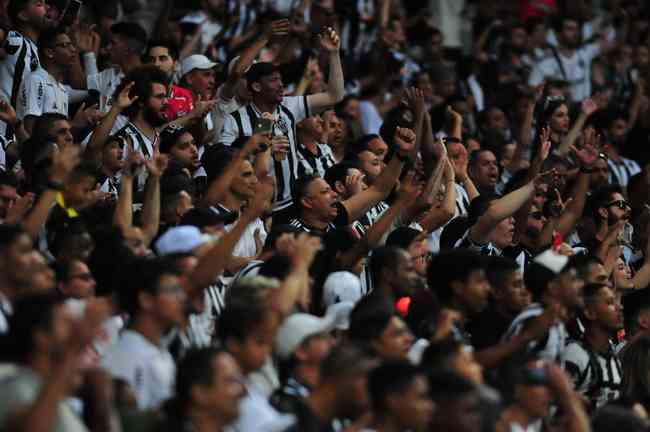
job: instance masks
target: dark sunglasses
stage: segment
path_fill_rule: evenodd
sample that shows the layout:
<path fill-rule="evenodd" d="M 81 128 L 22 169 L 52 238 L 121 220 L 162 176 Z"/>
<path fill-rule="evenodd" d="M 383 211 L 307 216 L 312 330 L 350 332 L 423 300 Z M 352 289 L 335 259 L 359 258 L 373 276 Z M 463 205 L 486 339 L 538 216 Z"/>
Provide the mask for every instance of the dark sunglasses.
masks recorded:
<path fill-rule="evenodd" d="M 627 201 L 623 200 L 618 200 L 616 201 L 610 202 L 606 207 L 616 206 L 617 207 L 620 209 L 624 210 L 628 208 L 631 208 Z"/>

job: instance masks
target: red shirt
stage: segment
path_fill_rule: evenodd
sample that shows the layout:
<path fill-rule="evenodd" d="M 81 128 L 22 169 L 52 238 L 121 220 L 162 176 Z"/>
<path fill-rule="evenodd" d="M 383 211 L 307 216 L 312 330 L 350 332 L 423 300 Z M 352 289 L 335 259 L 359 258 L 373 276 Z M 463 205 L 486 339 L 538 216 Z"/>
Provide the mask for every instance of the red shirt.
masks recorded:
<path fill-rule="evenodd" d="M 172 85 L 171 90 L 171 94 L 168 99 L 168 103 L 167 107 L 164 111 L 168 121 L 172 121 L 189 113 L 194 109 L 192 92 L 185 88 L 176 85 Z"/>

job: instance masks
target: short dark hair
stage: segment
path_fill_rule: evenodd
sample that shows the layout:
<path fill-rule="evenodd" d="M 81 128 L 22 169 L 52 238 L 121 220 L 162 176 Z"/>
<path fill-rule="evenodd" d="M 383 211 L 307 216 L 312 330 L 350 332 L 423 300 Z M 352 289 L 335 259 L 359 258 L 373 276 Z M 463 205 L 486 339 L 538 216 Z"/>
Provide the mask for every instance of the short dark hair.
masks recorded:
<path fill-rule="evenodd" d="M 221 145 L 214 146 L 211 146 L 205 149 L 203 156 L 201 158 L 201 165 L 206 169 L 207 181 L 209 184 L 222 175 L 233 160 L 235 158 L 236 152 L 233 148 Z"/>
<path fill-rule="evenodd" d="M 160 153 L 169 153 L 176 144 L 178 140 L 183 134 L 187 133 L 191 133 L 189 130 L 183 127 L 172 124 L 172 125 L 167 127 L 160 132 L 160 143 L 159 147 Z"/>
<path fill-rule="evenodd" d="M 492 287 L 499 289 L 503 288 L 508 277 L 520 270 L 520 268 L 516 261 L 510 258 L 499 256 L 486 257 L 486 275 Z"/>
<path fill-rule="evenodd" d="M 586 302 L 590 302 L 594 300 L 594 299 L 599 293 L 603 288 L 609 288 L 609 284 L 599 283 L 589 283 L 584 285 L 583 290 L 583 295 Z"/>
<path fill-rule="evenodd" d="M 416 229 L 409 227 L 403 226 L 399 227 L 390 233 L 386 240 L 386 246 L 400 248 L 405 250 L 409 248 L 410 246 L 422 232 Z"/>
<path fill-rule="evenodd" d="M 329 184 L 332 189 L 335 189 L 335 185 L 337 181 L 339 181 L 345 184 L 345 181 L 348 175 L 348 171 L 351 169 L 360 169 L 357 163 L 350 161 L 343 161 L 333 165 L 327 169 L 325 173 L 324 180 Z"/>
<path fill-rule="evenodd" d="M 375 296 L 368 296 L 361 299 L 355 306 L 350 315 L 350 323 L 348 335 L 351 340 L 361 344 L 362 346 L 370 343 L 381 336 L 389 324 L 391 319 L 396 316 L 396 312 L 392 305 L 386 300 Z"/>
<path fill-rule="evenodd" d="M 147 44 L 147 34 L 144 28 L 137 23 L 133 22 L 119 22 L 112 25 L 110 31 L 113 35 L 118 35 L 126 39 L 130 49 L 140 54 L 141 54 Z"/>
<path fill-rule="evenodd" d="M 460 351 L 463 346 L 462 343 L 452 338 L 448 338 L 442 341 L 430 344 L 423 353 L 421 361 L 421 366 L 430 371 L 444 371 L 449 370 L 449 363 Z"/>
<path fill-rule="evenodd" d="M 38 41 L 39 52 L 42 53 L 44 49 L 53 49 L 56 45 L 56 38 L 60 35 L 68 35 L 66 29 L 62 27 L 57 27 L 50 29 L 46 30 L 40 34 Z"/>
<path fill-rule="evenodd" d="M 194 386 L 199 385 L 212 385 L 214 376 L 213 363 L 214 358 L 226 352 L 222 349 L 211 347 L 205 347 L 203 348 L 193 348 L 187 351 L 187 352 L 178 364 L 175 383 L 175 399 L 178 404 L 180 409 L 184 411 L 192 399 L 191 393 Z"/>
<path fill-rule="evenodd" d="M 250 301 L 250 299 L 230 298 L 218 319 L 217 328 L 217 333 L 220 340 L 225 345 L 228 339 L 233 338 L 242 342 L 259 329 L 267 317 L 268 309 L 262 301 Z M 237 288 L 236 283 L 232 290 Z"/>
<path fill-rule="evenodd" d="M 375 363 L 367 353 L 358 347 L 350 343 L 343 343 L 334 347 L 320 364 L 321 379 L 326 380 L 338 378 L 342 378 L 354 372 L 367 372 Z"/>
<path fill-rule="evenodd" d="M 45 293 L 22 296 L 13 303 L 13 313 L 8 320 L 8 333 L 3 336 L 2 341 L 3 348 L 0 352 L 7 361 L 23 364 L 27 361 L 35 346 L 34 333 L 37 329 L 50 332 L 53 322 L 55 308 L 62 303 L 62 297 L 52 293 Z"/>
<path fill-rule="evenodd" d="M 295 208 L 297 212 L 301 212 L 301 200 L 305 195 L 307 190 L 311 183 L 321 177 L 316 174 L 308 174 L 294 181 L 291 190 L 292 197 Z"/>
<path fill-rule="evenodd" d="M 453 401 L 473 392 L 476 391 L 476 386 L 469 380 L 453 372 L 447 371 L 436 371 L 429 374 L 429 388 L 431 396 L 434 402 L 438 402 Z"/>
<path fill-rule="evenodd" d="M 263 78 L 281 70 L 277 66 L 270 62 L 259 62 L 253 64 L 246 73 L 247 82 L 249 89 L 252 88 L 252 84 L 259 81 Z"/>
<path fill-rule="evenodd" d="M 442 304 L 446 304 L 452 300 L 453 296 L 452 282 L 457 281 L 466 282 L 473 271 L 481 270 L 485 269 L 483 258 L 478 254 L 472 251 L 464 249 L 454 249 L 449 251 L 444 251 L 434 256 L 429 264 L 427 271 L 427 278 L 430 287 L 434 287 L 438 297 Z"/>
<path fill-rule="evenodd" d="M 158 294 L 159 284 L 161 277 L 166 274 L 179 275 L 178 269 L 172 259 L 168 258 L 139 258 L 134 260 L 128 265 L 125 273 L 130 275 L 119 288 L 118 293 L 119 304 L 122 310 L 126 311 L 133 319 L 140 312 L 139 299 L 139 294 L 144 292 L 153 295 Z"/>
<path fill-rule="evenodd" d="M 377 134 L 367 134 L 362 136 L 351 144 L 348 147 L 345 158 L 347 160 L 353 161 L 358 160 L 358 155 L 364 151 L 369 151 L 370 147 L 369 146 L 372 141 L 376 139 L 381 139 L 381 136 Z"/>
<path fill-rule="evenodd" d="M 612 195 L 616 193 L 622 194 L 622 190 L 619 186 L 615 185 L 606 185 L 599 188 L 593 192 L 589 198 L 588 202 L 588 206 L 591 210 L 591 216 L 597 221 L 602 219 L 598 209 L 605 208 L 611 201 Z"/>
<path fill-rule="evenodd" d="M 397 247 L 386 246 L 382 246 L 373 250 L 368 263 L 368 269 L 370 273 L 372 281 L 376 285 L 378 284 L 383 271 L 387 269 L 392 269 L 394 270 L 400 255 L 403 250 Z"/>
<path fill-rule="evenodd" d="M 152 48 L 161 47 L 166 48 L 169 54 L 174 60 L 178 60 L 178 54 L 179 52 L 177 47 L 173 43 L 161 40 L 160 38 L 155 40 L 151 40 L 148 44 L 143 57 L 145 57 L 146 63 L 148 63 L 148 56 L 149 52 Z"/>
<path fill-rule="evenodd" d="M 131 97 L 136 96 L 140 99 L 124 110 L 124 115 L 131 118 L 137 114 L 141 108 L 151 96 L 153 92 L 152 85 L 156 83 L 168 86 L 168 79 L 165 73 L 157 67 L 153 65 L 145 65 L 137 68 L 124 77 L 114 93 L 117 96 L 129 83 L 133 82 L 134 84 L 129 93 Z"/>
<path fill-rule="evenodd" d="M 402 393 L 408 389 L 412 384 L 417 376 L 423 376 L 422 372 L 419 368 L 404 360 L 394 360 L 385 362 L 370 372 L 368 379 L 368 387 L 371 399 L 373 412 L 381 415 L 386 412 L 387 408 L 386 400 L 389 395 Z"/>

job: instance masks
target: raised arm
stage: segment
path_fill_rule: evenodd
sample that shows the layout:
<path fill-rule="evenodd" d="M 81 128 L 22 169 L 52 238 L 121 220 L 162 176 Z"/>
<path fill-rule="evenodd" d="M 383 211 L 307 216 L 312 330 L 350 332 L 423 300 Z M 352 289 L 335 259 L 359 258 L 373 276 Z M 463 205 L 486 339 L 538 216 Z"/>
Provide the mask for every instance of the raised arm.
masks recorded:
<path fill-rule="evenodd" d="M 470 229 L 470 236 L 472 241 L 481 244 L 485 243 L 490 233 L 498 223 L 505 219 L 514 215 L 532 196 L 535 190 L 535 186 L 533 180 L 522 187 L 513 191 L 499 199 L 492 202 L 487 210 Z"/>
<path fill-rule="evenodd" d="M 145 160 L 145 164 L 149 173 L 145 192 L 143 208 L 142 227 L 145 245 L 148 247 L 156 236 L 159 230 L 160 222 L 161 197 L 160 186 L 160 179 L 167 167 L 169 161 L 167 155 L 160 155 L 156 149 L 156 154 L 152 160 Z"/>
<path fill-rule="evenodd" d="M 202 256 L 197 267 L 191 275 L 189 281 L 189 290 L 192 295 L 200 294 L 201 290 L 213 283 L 216 277 L 222 273 L 227 265 L 234 248 L 248 226 L 265 212 L 270 204 L 274 189 L 273 184 L 273 180 L 270 176 L 259 180 L 255 196 L 247 208 L 243 211 L 241 216 L 232 229 L 223 235 L 215 246 L 212 247 L 206 254 Z"/>
<path fill-rule="evenodd" d="M 221 96 L 228 100 L 234 98 L 234 89 L 239 79 L 243 77 L 247 70 L 261 51 L 269 42 L 274 37 L 280 37 L 289 35 L 290 22 L 286 19 L 272 21 L 267 27 L 262 34 L 248 47 L 244 49 L 234 66 L 221 90 Z"/>
<path fill-rule="evenodd" d="M 327 28 L 323 34 L 319 36 L 321 47 L 329 52 L 329 71 L 328 84 L 326 92 L 316 94 L 307 96 L 308 105 L 312 111 L 317 112 L 334 105 L 342 100 L 344 96 L 344 79 L 340 56 L 340 39 L 336 32 L 331 28 Z"/>
<path fill-rule="evenodd" d="M 564 156 L 568 154 L 581 132 L 587 120 L 592 114 L 598 110 L 598 105 L 590 98 L 583 101 L 581 107 L 581 111 L 573 126 L 567 135 L 563 139 L 559 148 L 558 149 L 558 153 L 560 156 Z"/>
<path fill-rule="evenodd" d="M 397 183 L 405 161 L 412 152 L 415 147 L 415 133 L 411 130 L 398 127 L 395 134 L 395 140 L 397 148 L 393 157 L 382 173 L 371 187 L 353 196 L 347 200 L 342 202 L 347 211 L 350 221 L 356 220 L 363 216 L 372 206 L 388 196 L 390 192 Z"/>
<path fill-rule="evenodd" d="M 129 93 L 134 84 L 133 82 L 126 85 L 118 95 L 110 109 L 94 130 L 88 145 L 86 152 L 92 160 L 96 161 L 100 159 L 102 150 L 118 117 L 121 113 L 138 99 L 138 96 L 130 97 Z"/>
<path fill-rule="evenodd" d="M 120 181 L 120 190 L 113 218 L 113 225 L 117 226 L 123 231 L 132 226 L 133 220 L 133 184 L 136 171 L 143 163 L 143 156 L 138 152 L 133 152 L 131 146 L 127 161 L 122 171 L 122 175 Z"/>

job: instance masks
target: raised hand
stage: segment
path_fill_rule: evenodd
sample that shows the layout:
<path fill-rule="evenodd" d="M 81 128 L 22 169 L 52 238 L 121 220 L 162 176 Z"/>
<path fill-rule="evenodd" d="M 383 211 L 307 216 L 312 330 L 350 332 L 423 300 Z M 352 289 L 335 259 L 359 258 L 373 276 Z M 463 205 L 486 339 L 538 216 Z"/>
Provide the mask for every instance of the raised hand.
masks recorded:
<path fill-rule="evenodd" d="M 446 113 L 456 122 L 462 121 L 462 115 L 457 112 L 449 105 L 447 108 Z"/>
<path fill-rule="evenodd" d="M 595 112 L 599 109 L 598 106 L 594 100 L 590 98 L 587 98 L 582 102 L 581 107 L 583 113 L 588 116 L 592 115 Z"/>
<path fill-rule="evenodd" d="M 548 126 L 542 128 L 542 131 L 540 135 L 541 149 L 540 147 L 539 158 L 542 163 L 548 158 L 552 144 L 550 137 L 551 135 L 550 127 Z"/>
<path fill-rule="evenodd" d="M 133 104 L 138 98 L 138 96 L 130 97 L 129 95 L 130 91 L 134 85 L 134 82 L 130 82 L 122 89 L 113 103 L 113 105 L 121 112 Z"/>
<path fill-rule="evenodd" d="M 424 94 L 422 90 L 416 87 L 412 87 L 405 90 L 405 101 L 408 107 L 409 107 L 416 113 L 422 113 L 426 110 Z"/>
<path fill-rule="evenodd" d="M 161 154 L 157 152 L 151 160 L 144 160 L 144 163 L 149 173 L 153 177 L 160 178 L 164 172 L 167 168 L 169 161 L 169 157 L 165 154 Z"/>
<path fill-rule="evenodd" d="M 327 27 L 322 34 L 319 35 L 320 44 L 322 48 L 329 52 L 338 52 L 340 48 L 340 44 L 341 42 L 339 37 L 335 30 L 334 31 L 331 27 Z"/>
<path fill-rule="evenodd" d="M 303 264 L 304 266 L 309 267 L 313 261 L 317 253 L 322 247 L 322 243 L 319 237 L 313 236 L 307 233 L 300 233 L 295 239 L 291 253 L 289 257 L 294 264 L 294 265 Z"/>
<path fill-rule="evenodd" d="M 597 148 L 592 145 L 584 145 L 580 150 L 573 145 L 572 144 L 571 149 L 576 157 L 584 167 L 590 167 L 598 160 L 599 154 Z"/>
<path fill-rule="evenodd" d="M 17 115 L 15 110 L 11 104 L 4 100 L 0 100 L 0 120 L 10 125 L 15 125 L 18 121 Z"/>
<path fill-rule="evenodd" d="M 272 21 L 265 29 L 264 36 L 267 41 L 275 37 L 283 37 L 289 35 L 291 27 L 290 20 L 286 19 Z"/>
<path fill-rule="evenodd" d="M 50 169 L 49 177 L 51 181 L 56 182 L 64 183 L 70 174 L 80 162 L 80 149 L 76 146 L 67 146 L 60 150 L 55 152 L 54 152 Z"/>
<path fill-rule="evenodd" d="M 76 34 L 77 43 L 77 47 L 81 53 L 93 52 L 97 55 L 99 51 L 101 44 L 101 36 L 95 30 L 96 26 L 92 25 L 93 26 L 80 26 Z"/>
<path fill-rule="evenodd" d="M 399 155 L 403 157 L 408 156 L 415 149 L 416 135 L 412 129 L 397 127 L 394 137 L 397 148 Z"/>
<path fill-rule="evenodd" d="M 194 107 L 190 114 L 195 118 L 202 118 L 216 106 L 217 101 L 216 99 L 206 100 L 202 99 L 200 94 L 197 99 L 194 103 Z"/>
<path fill-rule="evenodd" d="M 72 120 L 72 123 L 80 127 L 95 126 L 101 118 L 102 114 L 98 108 L 98 104 L 95 104 L 87 108 L 84 102 L 78 110 Z"/>

